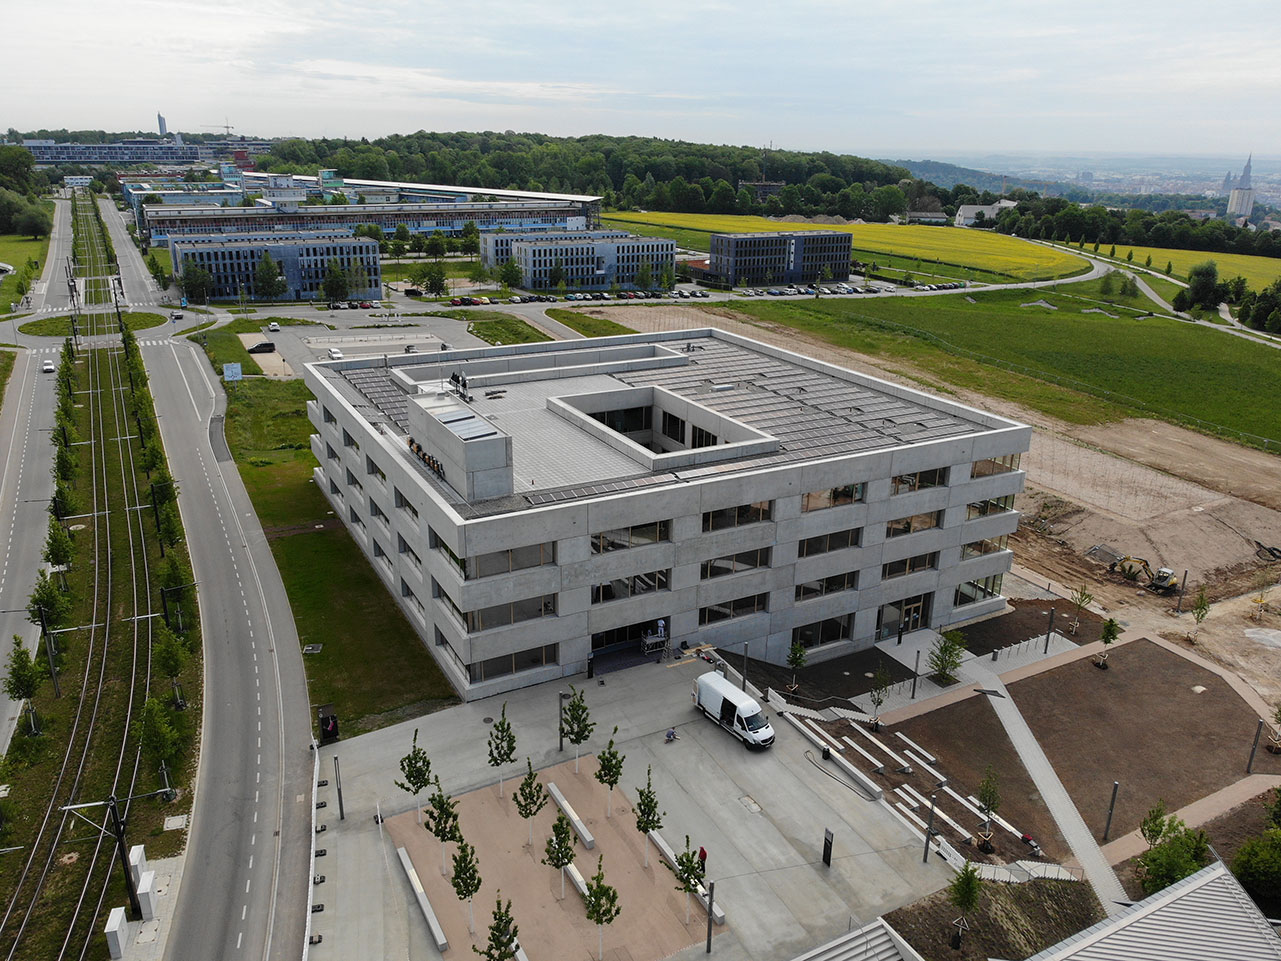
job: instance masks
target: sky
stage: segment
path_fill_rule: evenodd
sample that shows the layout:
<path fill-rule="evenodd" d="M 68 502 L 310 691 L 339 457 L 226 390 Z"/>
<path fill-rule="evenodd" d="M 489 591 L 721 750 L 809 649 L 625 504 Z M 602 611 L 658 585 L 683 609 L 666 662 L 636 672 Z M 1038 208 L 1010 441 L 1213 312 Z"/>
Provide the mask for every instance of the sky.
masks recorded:
<path fill-rule="evenodd" d="M 55 17 L 40 3 L 8 4 L 6 34 L 32 41 L 5 44 L 7 95 L 0 98 L 0 128 L 154 130 L 157 110 L 174 130 L 211 131 L 226 121 L 251 136 L 370 137 L 420 130 L 518 130 L 568 136 L 602 132 L 906 158 L 1000 151 L 1281 154 L 1281 126 L 1274 122 L 1281 86 L 1275 2 L 1180 0 L 844 0 L 739 0 L 635 0 L 631 2 L 441 0 L 230 0 L 214 5 L 186 0 L 121 0 L 106 7 L 89 0 L 57 0 Z"/>

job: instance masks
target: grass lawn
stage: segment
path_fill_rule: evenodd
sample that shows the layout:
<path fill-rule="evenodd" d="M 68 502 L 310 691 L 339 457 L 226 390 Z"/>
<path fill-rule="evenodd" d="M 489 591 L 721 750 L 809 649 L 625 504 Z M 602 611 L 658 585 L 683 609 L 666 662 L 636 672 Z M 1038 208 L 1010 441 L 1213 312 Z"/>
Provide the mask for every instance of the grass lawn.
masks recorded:
<path fill-rule="evenodd" d="M 1081 308 L 1085 309 L 1091 306 L 1100 306 L 1111 305 L 1131 308 L 1145 313 L 1160 307 L 1140 291 L 1132 296 L 1122 296 L 1119 292 L 1121 277 L 1112 278 L 1112 293 L 1103 293 L 1103 278 L 1093 280 L 1064 284 L 1054 291 L 1064 297 L 1075 297 L 1082 298 Z M 1086 300 L 1102 303 L 1085 303 Z"/>
<path fill-rule="evenodd" d="M 1185 288 L 1169 279 L 1148 274 L 1140 273 L 1141 278 L 1148 286 L 1168 303 L 1172 303 L 1178 291 Z"/>
<path fill-rule="evenodd" d="M 71 335 L 71 322 L 69 316 L 57 316 L 55 317 L 43 317 L 20 325 L 19 330 L 27 335 L 66 337 Z M 149 329 L 165 324 L 167 319 L 164 315 L 148 312 L 126 312 L 123 316 L 126 327 L 133 331 Z"/>
<path fill-rule="evenodd" d="M 142 256 L 145 263 L 153 254 L 161 268 L 168 274 L 172 274 L 172 261 L 170 250 L 164 247 L 153 246 L 148 249 L 148 253 Z"/>
<path fill-rule="evenodd" d="M 548 316 L 562 323 L 587 337 L 600 337 L 636 333 L 633 329 L 607 319 L 593 316 L 581 311 L 562 308 L 548 308 L 545 312 Z"/>
<path fill-rule="evenodd" d="M 400 261 L 392 261 L 384 259 L 381 264 L 382 279 L 384 283 L 399 282 L 409 280 L 409 273 L 417 266 L 432 263 L 431 259 L 424 256 L 420 258 L 405 259 Z M 446 278 L 466 278 L 472 261 L 458 261 L 444 260 Z"/>
<path fill-rule="evenodd" d="M 42 273 L 50 241 L 48 236 L 36 240 L 26 237 L 10 234 L 0 234 L 0 262 L 6 263 L 13 267 L 15 271 L 5 274 L 0 280 L 0 307 L 7 310 L 9 304 L 17 301 L 17 274 L 29 258 L 37 260 L 41 266 L 35 273 L 34 279 L 38 279 Z"/>
<path fill-rule="evenodd" d="M 201 344 L 218 374 L 222 374 L 223 364 L 239 362 L 242 366 L 242 373 L 246 375 L 262 374 L 262 370 L 240 341 L 238 334 L 259 332 L 271 322 L 276 322 L 282 326 L 313 325 L 312 321 L 296 318 L 276 317 L 252 318 L 239 318 L 220 328 L 191 334 L 188 339 Z"/>
<path fill-rule="evenodd" d="M 1203 422 L 1266 437 L 1281 438 L 1281 412 L 1271 400 L 1281 391 L 1281 374 L 1269 349 L 1246 340 L 1162 318 L 1119 318 L 1081 312 L 1093 304 L 1045 290 L 976 292 L 971 303 L 961 296 L 789 302 L 735 301 L 735 309 L 766 321 L 795 327 L 851 349 L 906 356 L 956 384 L 1016 400 L 1073 422 L 1090 423 L 1119 414 L 1110 402 L 1183 423 Z M 1028 378 L 1052 382 L 1057 377 L 1081 399 L 1070 403 L 1068 390 L 1055 395 L 1022 382 L 1013 393 L 996 365 L 1019 365 Z M 981 362 L 980 376 L 957 379 L 956 361 L 968 357 Z M 904 340 L 886 345 L 883 332 L 904 334 Z M 1041 299 L 1060 309 L 1020 306 Z M 940 353 L 953 353 L 953 358 L 942 362 Z"/>
<path fill-rule="evenodd" d="M 491 314 L 498 319 L 477 320 L 469 324 L 468 332 L 492 345 L 505 345 L 549 341 L 553 339 L 517 317 L 493 312 L 481 312 L 485 314 Z"/>
<path fill-rule="evenodd" d="M 390 598 L 360 549 L 334 516 L 328 502 L 312 482 L 313 459 L 308 438 L 313 429 L 306 417 L 305 403 L 312 396 L 302 381 L 250 381 L 240 384 L 229 400 L 226 425 L 227 440 L 261 523 L 267 533 L 290 600 L 302 643 L 323 643 L 322 653 L 304 658 L 313 703 L 335 703 L 347 734 L 369 730 L 457 701 L 453 691 L 419 637 Z"/>
<path fill-rule="evenodd" d="M 761 217 L 695 214 L 615 212 L 603 219 L 608 225 L 645 232 L 647 227 L 675 228 L 688 232 L 677 242 L 703 250 L 709 250 L 711 232 L 763 232 L 814 229 L 843 231 L 852 234 L 854 249 L 867 256 L 892 254 L 915 259 L 926 270 L 931 263 L 988 271 L 1018 280 L 1034 280 L 1073 275 L 1088 268 L 1083 259 L 1064 250 L 1047 247 L 990 231 L 914 225 L 858 224 L 843 226 L 784 222 Z"/>
<path fill-rule="evenodd" d="M 6 386 L 12 372 L 15 363 L 16 355 L 13 351 L 0 351 L 0 407 L 3 406 L 4 395 Z"/>

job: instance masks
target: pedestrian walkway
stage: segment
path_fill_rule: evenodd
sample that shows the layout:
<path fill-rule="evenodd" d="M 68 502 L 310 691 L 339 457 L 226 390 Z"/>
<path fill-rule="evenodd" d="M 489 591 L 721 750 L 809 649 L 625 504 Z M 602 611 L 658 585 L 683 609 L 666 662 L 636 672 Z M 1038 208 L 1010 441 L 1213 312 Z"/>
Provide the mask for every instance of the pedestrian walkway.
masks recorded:
<path fill-rule="evenodd" d="M 1075 805 L 1021 713 L 998 676 L 987 669 L 980 659 L 969 665 L 971 671 L 983 678 L 983 686 L 993 692 L 989 699 L 1009 738 L 1036 787 L 1104 909 L 1110 915 L 1118 913 L 1129 899 L 1097 842 L 1090 832 Z"/>

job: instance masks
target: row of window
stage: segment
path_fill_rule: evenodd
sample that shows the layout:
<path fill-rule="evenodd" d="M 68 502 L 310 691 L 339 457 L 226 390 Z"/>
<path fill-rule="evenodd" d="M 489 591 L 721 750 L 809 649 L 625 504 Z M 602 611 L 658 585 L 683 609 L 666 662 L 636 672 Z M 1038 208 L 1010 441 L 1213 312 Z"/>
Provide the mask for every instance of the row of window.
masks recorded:
<path fill-rule="evenodd" d="M 591 603 L 596 604 L 638 596 L 669 589 L 670 569 L 640 574 L 636 574 L 610 580 L 600 584 L 593 585 L 591 589 Z"/>

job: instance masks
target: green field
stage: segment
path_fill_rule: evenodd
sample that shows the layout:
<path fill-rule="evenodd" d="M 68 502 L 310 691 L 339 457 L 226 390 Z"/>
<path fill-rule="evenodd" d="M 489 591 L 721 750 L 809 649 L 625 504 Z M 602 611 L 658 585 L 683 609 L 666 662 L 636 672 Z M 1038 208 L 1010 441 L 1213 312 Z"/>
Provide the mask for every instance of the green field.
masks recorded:
<path fill-rule="evenodd" d="M 1206 261 L 1215 261 L 1221 280 L 1227 280 L 1239 275 L 1244 277 L 1251 288 L 1260 290 L 1281 277 L 1281 258 L 1276 258 L 1230 253 L 1136 246 L 1117 244 L 1115 260 L 1119 266 L 1144 267 L 1147 256 L 1152 256 L 1151 269 L 1163 272 L 1168 261 L 1173 264 L 1173 276 L 1186 280 L 1190 268 Z M 1111 249 L 1110 245 L 1102 244 L 1098 255 L 1106 258 Z M 1126 255 L 1133 250 L 1133 261 L 1126 261 Z"/>
<path fill-rule="evenodd" d="M 0 408 L 2 408 L 7 383 L 9 379 L 15 363 L 16 355 L 13 351 L 0 351 Z"/>
<path fill-rule="evenodd" d="M 562 323 L 586 337 L 600 337 L 636 333 L 633 329 L 604 318 L 591 316 L 580 311 L 561 308 L 547 308 L 545 312 L 548 316 Z"/>
<path fill-rule="evenodd" d="M 1143 273 L 1137 274 L 1147 285 L 1167 302 L 1171 303 L 1179 290 L 1184 289 L 1178 284 L 1165 278 Z"/>
<path fill-rule="evenodd" d="M 6 263 L 15 268 L 13 272 L 5 274 L 0 281 L 0 310 L 7 312 L 11 303 L 17 302 L 17 274 L 29 258 L 40 262 L 40 269 L 35 272 L 35 279 L 39 279 L 43 271 L 48 250 L 50 238 L 46 236 L 37 240 L 12 234 L 0 234 L 0 262 Z"/>
<path fill-rule="evenodd" d="M 1281 390 L 1281 371 L 1267 347 L 1174 320 L 1081 313 L 1093 305 L 1070 295 L 1043 290 L 977 292 L 971 305 L 963 297 L 897 298 L 857 301 L 829 299 L 788 302 L 735 302 L 735 308 L 760 320 L 795 327 L 841 346 L 875 354 L 903 357 L 952 383 L 1009 398 L 1068 421 L 1089 422 L 1117 417 L 1125 408 L 1211 430 L 1281 438 L 1281 411 L 1273 401 Z M 1055 310 L 1020 304 L 1042 299 L 1059 307 Z M 1008 381 L 1001 368 L 1023 375 L 1018 381 Z"/>
<path fill-rule="evenodd" d="M 173 269 L 170 251 L 168 248 L 155 246 L 148 249 L 148 254 L 142 255 L 145 263 L 154 254 L 160 266 L 167 274 L 171 274 Z"/>
<path fill-rule="evenodd" d="M 262 375 L 262 370 L 247 351 L 237 335 L 241 333 L 258 333 L 274 320 L 282 326 L 313 325 L 312 321 L 295 318 L 277 317 L 251 318 L 241 317 L 222 327 L 190 334 L 188 340 L 201 344 L 220 377 L 225 363 L 241 363 L 243 375 Z"/>
<path fill-rule="evenodd" d="M 553 339 L 517 317 L 496 312 L 479 312 L 491 315 L 499 319 L 480 320 L 469 324 L 467 332 L 488 343 L 495 345 L 506 345 L 549 341 Z"/>
<path fill-rule="evenodd" d="M 409 271 L 420 264 L 425 264 L 431 262 L 428 257 L 395 261 L 383 260 L 381 266 L 383 283 L 398 282 L 407 280 Z M 472 261 L 456 261 L 444 260 L 446 278 L 466 278 Z"/>
<path fill-rule="evenodd" d="M 331 507 L 312 481 L 314 463 L 308 438 L 314 429 L 306 418 L 305 405 L 312 395 L 301 381 L 245 381 L 228 399 L 226 437 L 281 572 L 302 643 L 321 642 L 323 650 L 304 659 L 312 702 L 336 704 L 345 734 L 360 733 L 456 702 L 455 694 L 428 651 L 386 591 L 349 533 L 336 523 Z"/>
<path fill-rule="evenodd" d="M 646 227 L 674 228 L 688 232 L 684 239 L 677 242 L 708 251 L 710 232 L 761 232 L 814 229 L 843 231 L 852 235 L 852 242 L 861 259 L 892 255 L 908 258 L 921 265 L 937 264 L 979 270 L 1022 281 L 1069 276 L 1088 269 L 1085 261 L 1074 254 L 989 231 L 915 225 L 859 224 L 840 226 L 777 221 L 762 217 L 745 217 L 726 215 L 615 212 L 605 219 L 608 225 L 645 232 Z"/>
<path fill-rule="evenodd" d="M 22 333 L 34 336 L 66 337 L 71 335 L 71 322 L 69 316 L 57 316 L 53 317 L 45 317 L 22 324 L 18 327 Z M 156 327 L 166 323 L 166 317 L 160 314 L 145 312 L 127 312 L 122 315 L 127 328 L 135 332 Z"/>

